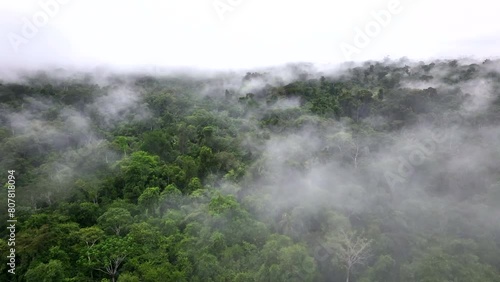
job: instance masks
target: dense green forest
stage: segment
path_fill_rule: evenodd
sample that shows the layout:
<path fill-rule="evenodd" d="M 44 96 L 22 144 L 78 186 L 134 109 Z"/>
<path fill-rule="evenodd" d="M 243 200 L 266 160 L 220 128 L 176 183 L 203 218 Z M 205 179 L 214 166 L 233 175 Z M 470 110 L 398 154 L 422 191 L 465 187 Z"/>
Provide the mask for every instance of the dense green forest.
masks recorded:
<path fill-rule="evenodd" d="M 245 72 L 210 72 L 205 75 L 188 73 L 72 72 L 63 69 L 21 73 L 0 79 L 0 178 L 3 183 L 0 243 L 2 258 L 0 281 L 116 281 L 120 282 L 159 281 L 255 281 L 448 282 L 500 281 L 500 61 L 441 60 L 432 62 L 414 62 L 405 59 L 344 65 L 335 69 L 302 64 Z M 9 228 L 8 199 L 15 199 L 15 242 Z M 15 247 L 15 274 L 10 273 L 8 256 Z"/>

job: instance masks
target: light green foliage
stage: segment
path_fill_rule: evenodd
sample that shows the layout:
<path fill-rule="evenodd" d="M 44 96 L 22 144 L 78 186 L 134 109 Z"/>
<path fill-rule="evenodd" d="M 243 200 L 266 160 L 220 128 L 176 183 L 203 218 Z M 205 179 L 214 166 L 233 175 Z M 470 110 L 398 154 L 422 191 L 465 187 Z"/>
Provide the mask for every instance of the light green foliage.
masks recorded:
<path fill-rule="evenodd" d="M 58 260 L 50 260 L 47 264 L 43 263 L 31 269 L 26 272 L 26 282 L 56 282 L 63 281 L 66 277 L 62 262 Z"/>
<path fill-rule="evenodd" d="M 118 282 L 140 282 L 140 278 L 138 276 L 128 273 L 123 273 L 119 275 Z"/>
<path fill-rule="evenodd" d="M 151 214 L 154 215 L 156 214 L 160 199 L 160 191 L 159 187 L 149 187 L 151 188 L 146 188 L 142 194 L 140 196 L 138 200 L 138 204 L 146 210 L 147 214 Z"/>
<path fill-rule="evenodd" d="M 131 153 L 131 156 L 125 159 L 121 163 L 121 169 L 123 173 L 123 179 L 126 184 L 125 185 L 123 193 L 125 198 L 133 200 L 138 198 L 146 187 L 151 186 L 158 185 L 162 182 L 159 178 L 160 161 L 159 157 L 151 155 L 142 151 Z"/>
<path fill-rule="evenodd" d="M 102 229 L 111 230 L 118 236 L 123 232 L 126 227 L 132 222 L 132 218 L 130 212 L 125 209 L 121 208 L 109 208 L 103 215 L 98 218 L 98 223 L 104 228 Z"/>
<path fill-rule="evenodd" d="M 132 254 L 135 250 L 135 246 L 132 241 L 130 237 L 124 237 L 126 238 L 112 236 L 107 238 L 103 241 L 91 248 L 89 252 L 89 256 L 91 259 L 91 265 L 96 269 L 107 274 L 111 277 L 113 281 L 116 279 L 120 266 L 124 263 L 125 259 Z"/>
<path fill-rule="evenodd" d="M 280 235 L 272 235 L 264 246 L 262 250 L 263 263 L 259 270 L 259 281 L 313 281 L 315 274 L 316 265 L 313 258 L 309 256 L 305 247 L 294 243 L 287 237 Z"/>

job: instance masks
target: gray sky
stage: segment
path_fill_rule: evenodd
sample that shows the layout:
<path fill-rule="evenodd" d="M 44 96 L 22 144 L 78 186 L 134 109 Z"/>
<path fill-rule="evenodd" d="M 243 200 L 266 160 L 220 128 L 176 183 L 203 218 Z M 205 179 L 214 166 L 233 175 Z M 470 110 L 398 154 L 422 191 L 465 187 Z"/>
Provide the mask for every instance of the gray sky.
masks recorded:
<path fill-rule="evenodd" d="M 0 0 L 0 66 L 37 66 L 41 64 L 86 66 L 105 65 L 127 66 L 138 65 L 177 66 L 190 66 L 202 68 L 241 68 L 267 66 L 291 62 L 339 63 L 344 61 L 406 57 L 419 60 L 447 57 L 474 56 L 478 58 L 498 57 L 500 42 L 500 3 L 492 0 L 459 1 L 405 0 L 364 0 L 342 1 L 312 0 L 304 1 L 282 0 L 39 0 Z"/>

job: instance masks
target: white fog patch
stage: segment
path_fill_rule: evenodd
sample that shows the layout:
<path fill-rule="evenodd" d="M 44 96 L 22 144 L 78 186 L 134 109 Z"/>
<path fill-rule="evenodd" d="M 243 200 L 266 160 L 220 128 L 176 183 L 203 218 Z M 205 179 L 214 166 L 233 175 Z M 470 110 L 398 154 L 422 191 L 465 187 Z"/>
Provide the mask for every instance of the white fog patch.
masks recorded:
<path fill-rule="evenodd" d="M 280 99 L 269 108 L 272 110 L 285 110 L 289 109 L 298 108 L 300 105 L 300 99 L 298 98 L 292 98 L 288 99 Z"/>
<path fill-rule="evenodd" d="M 139 94 L 128 88 L 111 89 L 107 94 L 95 100 L 94 105 L 93 105 L 104 118 L 107 124 L 111 125 L 125 119 L 142 120 L 152 116 L 145 104 L 141 104 Z"/>
<path fill-rule="evenodd" d="M 257 92 L 264 88 L 265 87 L 267 83 L 265 79 L 261 78 L 255 78 L 244 82 L 239 90 L 242 93 L 252 93 Z"/>
<path fill-rule="evenodd" d="M 484 79 L 478 79 L 462 83 L 460 86 L 463 92 L 471 95 L 471 99 L 465 102 L 463 106 L 463 110 L 467 113 L 476 113 L 486 109 L 486 108 L 492 101 L 495 97 L 493 94 L 493 84 L 490 80 Z"/>

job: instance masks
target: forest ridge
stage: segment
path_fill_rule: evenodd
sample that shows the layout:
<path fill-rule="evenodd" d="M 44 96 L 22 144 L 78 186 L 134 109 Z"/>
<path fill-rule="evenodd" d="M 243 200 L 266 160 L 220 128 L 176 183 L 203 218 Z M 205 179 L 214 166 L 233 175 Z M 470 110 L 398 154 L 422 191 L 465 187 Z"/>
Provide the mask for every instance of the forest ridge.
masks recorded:
<path fill-rule="evenodd" d="M 332 68 L 303 63 L 246 72 L 207 72 L 171 71 L 150 73 L 130 72 L 72 72 L 62 69 L 13 73 L 0 79 L 0 178 L 6 183 L 0 197 L 2 203 L 0 248 L 4 263 L 0 264 L 0 281 L 117 281 L 121 282 L 158 281 L 261 281 L 442 282 L 500 281 L 500 61 L 443 60 L 417 62 L 401 59 L 348 64 Z M 8 225 L 8 172 L 13 170 L 16 186 L 15 276 L 8 273 L 7 257 L 11 251 Z"/>

